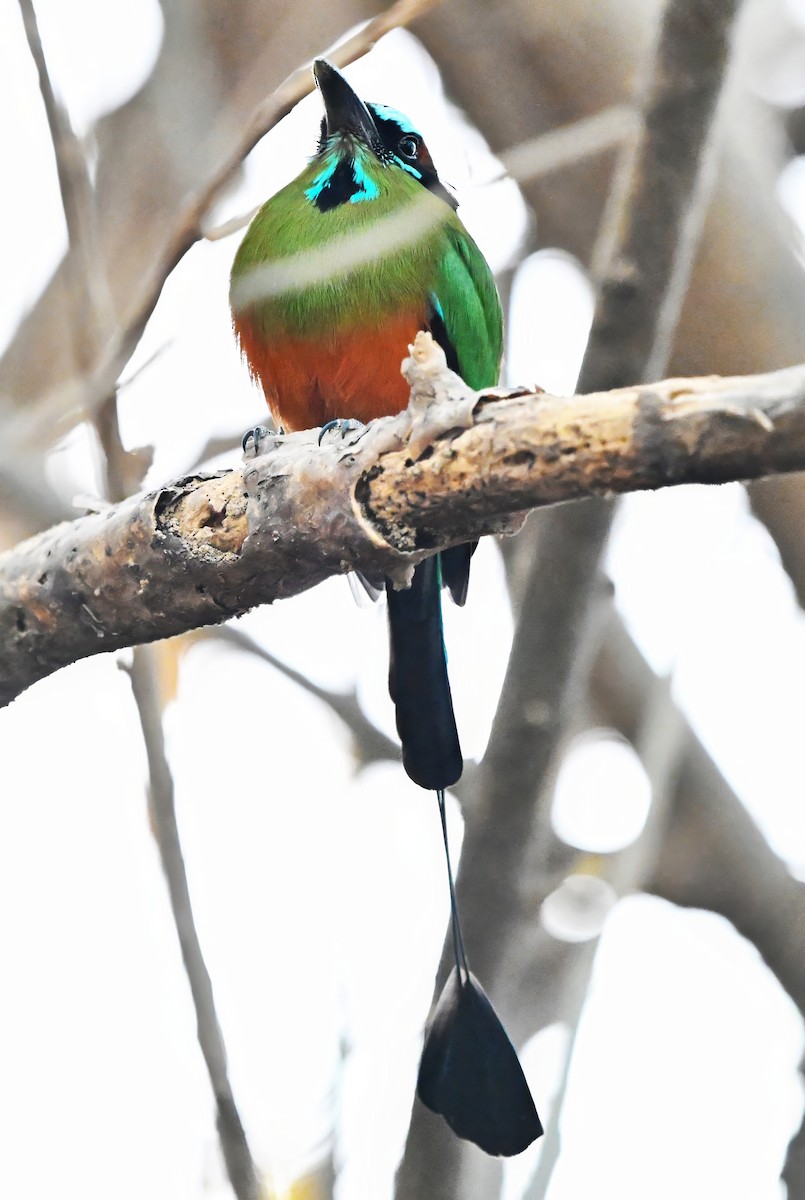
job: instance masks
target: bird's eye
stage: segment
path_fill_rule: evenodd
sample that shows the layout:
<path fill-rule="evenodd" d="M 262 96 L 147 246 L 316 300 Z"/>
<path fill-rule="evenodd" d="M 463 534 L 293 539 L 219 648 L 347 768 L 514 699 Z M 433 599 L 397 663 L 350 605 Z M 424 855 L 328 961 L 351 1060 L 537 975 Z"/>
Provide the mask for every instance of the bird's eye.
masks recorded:
<path fill-rule="evenodd" d="M 405 136 L 399 141 L 397 149 L 401 156 L 407 159 L 412 160 L 416 159 L 418 151 L 418 141 L 412 136 Z"/>

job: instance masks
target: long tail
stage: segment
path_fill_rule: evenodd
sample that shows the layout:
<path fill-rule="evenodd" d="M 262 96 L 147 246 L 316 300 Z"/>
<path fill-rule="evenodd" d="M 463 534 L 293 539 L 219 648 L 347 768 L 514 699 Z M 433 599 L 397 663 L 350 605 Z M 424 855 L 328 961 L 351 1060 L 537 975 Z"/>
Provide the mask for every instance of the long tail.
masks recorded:
<path fill-rule="evenodd" d="M 442 573 L 442 554 L 426 560 L 416 567 L 410 589 L 397 591 L 387 582 L 390 648 L 389 691 L 396 708 L 396 723 L 402 746 L 403 765 L 410 778 L 421 787 L 437 792 L 441 817 L 450 893 L 452 931 L 457 970 L 466 977 L 468 973 L 456 902 L 445 820 L 444 791 L 461 777 L 463 762 L 452 703 L 443 635 L 441 607 Z M 470 551 L 458 562 L 448 561 L 455 578 L 468 575 Z M 463 599 L 466 595 L 466 578 L 460 585 Z"/>
<path fill-rule="evenodd" d="M 403 764 L 410 779 L 425 789 L 439 791 L 455 784 L 462 774 L 462 757 L 453 709 L 442 629 L 440 555 L 426 560 L 416 567 L 411 588 L 396 592 L 388 582 L 387 589 L 390 641 L 389 691 L 396 708 L 396 723 L 402 746 Z"/>
<path fill-rule="evenodd" d="M 516 1155 L 544 1132 L 516 1053 L 481 985 L 470 972 L 460 925 L 448 842 L 444 793 L 462 774 L 462 758 L 453 710 L 442 629 L 441 607 L 442 565 L 439 555 L 417 566 L 410 590 L 396 591 L 387 583 L 390 641 L 389 689 L 395 708 L 405 770 L 414 782 L 437 793 L 449 884 L 453 949 L 456 964 L 435 1007 L 426 1034 L 417 1083 L 419 1098 L 435 1112 L 441 1114 L 460 1137 L 470 1140 L 491 1155 Z M 465 600 L 471 547 L 460 547 L 445 561 L 445 580 L 458 604 Z"/>
<path fill-rule="evenodd" d="M 457 972 L 466 980 L 469 974 L 460 925 L 448 842 L 445 812 L 445 790 L 458 780 L 462 772 L 462 756 L 452 703 L 442 626 L 441 593 L 443 582 L 459 591 L 461 603 L 466 597 L 466 584 L 472 547 L 466 546 L 429 558 L 416 567 L 410 589 L 396 591 L 387 583 L 390 642 L 389 691 L 396 708 L 396 723 L 402 746 L 403 765 L 410 778 L 420 786 L 437 793 L 442 827 L 450 896 L 452 935 Z M 443 579 L 443 565 L 448 578 Z"/>

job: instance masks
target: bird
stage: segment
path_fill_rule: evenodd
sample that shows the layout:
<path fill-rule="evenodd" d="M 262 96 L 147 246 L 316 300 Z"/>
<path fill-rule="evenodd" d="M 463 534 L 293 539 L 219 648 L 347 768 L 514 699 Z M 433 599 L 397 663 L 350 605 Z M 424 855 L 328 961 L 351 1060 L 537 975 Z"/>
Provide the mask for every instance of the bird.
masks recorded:
<path fill-rule="evenodd" d="M 418 331 L 427 329 L 445 353 L 447 365 L 476 390 L 498 383 L 503 341 L 502 310 L 491 269 L 459 217 L 454 193 L 441 181 L 421 133 L 404 114 L 386 105 L 362 101 L 343 74 L 325 58 L 315 59 L 312 71 L 324 105 L 317 148 L 303 171 L 259 208 L 236 253 L 229 283 L 234 332 L 253 379 L 261 386 L 276 428 L 288 432 L 366 422 L 405 410 L 409 393 L 399 367 Z M 466 602 L 472 544 L 437 553 L 416 566 L 410 587 L 400 590 L 386 580 L 390 647 L 389 682 L 405 770 L 413 782 L 437 795 L 447 867 L 455 964 L 427 1025 L 417 1084 L 420 1100 L 447 1120 L 454 1132 L 492 1155 L 516 1155 L 544 1132 L 515 1051 L 482 987 L 469 968 L 459 918 L 447 835 L 445 793 L 462 775 L 463 759 L 452 702 L 442 627 L 441 592 L 445 586 L 459 606 Z"/>

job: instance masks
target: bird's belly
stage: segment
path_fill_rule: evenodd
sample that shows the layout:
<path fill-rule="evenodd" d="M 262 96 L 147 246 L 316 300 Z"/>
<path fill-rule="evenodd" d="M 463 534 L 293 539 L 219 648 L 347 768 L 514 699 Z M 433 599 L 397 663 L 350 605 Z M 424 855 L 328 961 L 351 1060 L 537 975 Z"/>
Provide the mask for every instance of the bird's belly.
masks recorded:
<path fill-rule="evenodd" d="M 256 333 L 245 316 L 235 321 L 240 342 L 253 374 L 260 383 L 275 422 L 289 431 L 318 427 L 332 418 L 347 417 L 366 422 L 379 416 L 396 414 L 408 404 L 409 389 L 400 372 L 400 367 L 417 332 L 424 327 L 425 319 L 420 311 L 390 317 L 375 328 L 352 328 L 333 331 L 319 337 L 281 334 L 271 337 Z"/>

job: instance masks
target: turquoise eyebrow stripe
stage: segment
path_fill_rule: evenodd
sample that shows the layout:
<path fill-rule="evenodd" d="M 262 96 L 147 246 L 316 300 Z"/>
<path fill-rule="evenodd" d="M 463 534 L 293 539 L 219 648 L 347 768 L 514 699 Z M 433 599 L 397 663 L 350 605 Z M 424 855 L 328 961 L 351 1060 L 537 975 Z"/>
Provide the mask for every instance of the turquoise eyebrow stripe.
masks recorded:
<path fill-rule="evenodd" d="M 386 119 L 393 120 L 400 128 L 403 133 L 412 133 L 421 136 L 420 132 L 413 124 L 407 116 L 393 107 L 380 104 L 372 104 L 372 107 L 377 110 L 380 116 Z"/>

